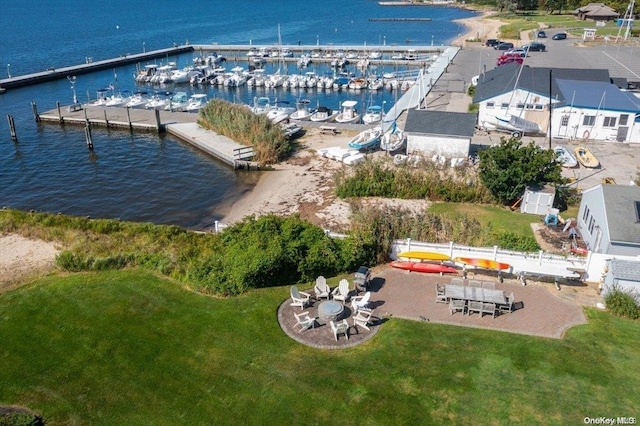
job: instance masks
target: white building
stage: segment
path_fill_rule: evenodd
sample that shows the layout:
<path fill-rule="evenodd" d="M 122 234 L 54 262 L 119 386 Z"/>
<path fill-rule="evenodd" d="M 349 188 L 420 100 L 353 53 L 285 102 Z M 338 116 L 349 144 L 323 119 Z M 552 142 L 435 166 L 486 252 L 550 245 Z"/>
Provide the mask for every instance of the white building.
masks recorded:
<path fill-rule="evenodd" d="M 476 114 L 438 111 L 409 109 L 407 115 L 404 130 L 407 137 L 407 154 L 417 154 L 428 157 L 438 155 L 447 158 L 468 158 L 472 137 L 475 131 Z"/>

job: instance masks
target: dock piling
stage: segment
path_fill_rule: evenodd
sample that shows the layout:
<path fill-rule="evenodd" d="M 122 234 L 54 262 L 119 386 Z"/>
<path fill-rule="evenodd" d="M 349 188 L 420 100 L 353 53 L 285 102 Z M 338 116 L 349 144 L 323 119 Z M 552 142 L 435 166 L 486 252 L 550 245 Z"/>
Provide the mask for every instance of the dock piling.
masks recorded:
<path fill-rule="evenodd" d="M 64 122 L 64 118 L 62 117 L 61 110 L 60 102 L 58 101 L 57 100 L 56 105 L 58 115 L 58 119 L 61 124 L 65 123 Z"/>
<path fill-rule="evenodd" d="M 126 107 L 127 119 L 128 123 L 130 132 L 133 132 L 133 126 L 131 121 L 130 112 L 130 107 L 128 106 Z"/>
<path fill-rule="evenodd" d="M 104 119 L 105 125 L 108 129 L 109 127 L 109 123 L 107 115 L 107 113 L 106 109 L 102 111 L 104 112 Z"/>
<path fill-rule="evenodd" d="M 39 122 L 40 120 L 40 118 L 37 110 L 37 106 L 35 101 L 32 101 L 31 103 L 32 111 L 35 122 Z"/>
<path fill-rule="evenodd" d="M 14 141 L 17 141 L 17 136 L 15 128 L 15 124 L 13 116 L 9 114 L 7 114 L 7 118 L 10 130 L 11 139 Z"/>
<path fill-rule="evenodd" d="M 89 122 L 87 121 L 85 128 L 85 134 L 87 146 L 90 152 L 94 150 L 94 146 L 92 140 L 91 127 Z"/>
<path fill-rule="evenodd" d="M 158 109 L 154 109 L 155 113 L 156 125 L 158 133 L 163 133 L 165 130 L 161 123 L 160 116 L 160 112 Z"/>

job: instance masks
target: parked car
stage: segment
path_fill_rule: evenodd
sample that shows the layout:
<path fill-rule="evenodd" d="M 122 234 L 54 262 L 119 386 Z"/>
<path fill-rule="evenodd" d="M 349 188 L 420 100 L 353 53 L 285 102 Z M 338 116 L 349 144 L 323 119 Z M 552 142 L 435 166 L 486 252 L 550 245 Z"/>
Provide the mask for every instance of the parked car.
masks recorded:
<path fill-rule="evenodd" d="M 513 57 L 514 56 L 510 56 L 506 57 L 502 57 L 498 58 L 496 65 L 497 66 L 505 65 L 506 64 L 513 63 L 522 64 L 525 60 L 521 57 L 517 56 Z"/>
<path fill-rule="evenodd" d="M 558 34 L 554 34 L 552 37 L 553 40 L 563 40 L 567 38 L 567 34 L 565 33 L 556 33 Z"/>
<path fill-rule="evenodd" d="M 545 31 L 544 31 L 541 30 L 537 32 L 537 38 L 545 38 L 547 37 Z"/>
<path fill-rule="evenodd" d="M 515 48 L 508 50 L 504 53 L 514 56 L 519 56 L 523 58 L 527 56 L 527 50 L 526 50 L 523 48 Z"/>
<path fill-rule="evenodd" d="M 502 42 L 493 47 L 495 48 L 493 49 L 500 50 L 509 50 L 514 48 L 514 44 L 510 42 Z"/>
<path fill-rule="evenodd" d="M 485 43 L 486 46 L 490 47 L 494 47 L 502 42 L 498 39 L 487 39 Z"/>
<path fill-rule="evenodd" d="M 544 51 L 546 50 L 546 46 L 542 43 L 536 42 L 531 42 L 521 47 L 527 51 Z"/>

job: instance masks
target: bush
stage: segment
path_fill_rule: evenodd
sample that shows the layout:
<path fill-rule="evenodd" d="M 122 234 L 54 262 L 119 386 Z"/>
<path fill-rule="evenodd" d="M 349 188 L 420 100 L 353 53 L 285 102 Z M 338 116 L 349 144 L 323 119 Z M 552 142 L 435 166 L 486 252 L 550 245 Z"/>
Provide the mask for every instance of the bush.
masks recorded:
<path fill-rule="evenodd" d="M 635 320 L 640 317 L 638 302 L 639 298 L 637 293 L 633 291 L 628 291 L 622 290 L 618 285 L 613 285 L 608 289 L 604 298 L 607 307 L 610 311 L 613 314 L 620 317 L 624 317 Z"/>

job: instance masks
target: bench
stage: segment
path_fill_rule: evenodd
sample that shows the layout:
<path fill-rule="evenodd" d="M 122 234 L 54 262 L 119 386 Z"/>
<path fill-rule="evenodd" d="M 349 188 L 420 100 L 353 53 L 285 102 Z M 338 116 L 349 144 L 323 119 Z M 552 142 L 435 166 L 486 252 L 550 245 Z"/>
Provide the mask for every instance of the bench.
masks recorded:
<path fill-rule="evenodd" d="M 338 132 L 336 127 L 334 126 L 320 126 L 320 133 L 323 134 L 327 134 L 336 135 Z"/>

